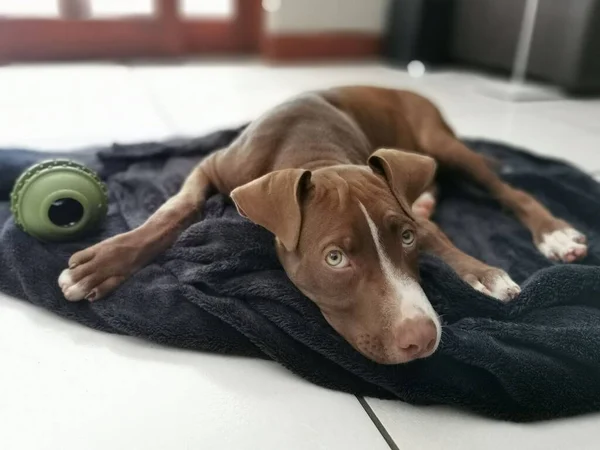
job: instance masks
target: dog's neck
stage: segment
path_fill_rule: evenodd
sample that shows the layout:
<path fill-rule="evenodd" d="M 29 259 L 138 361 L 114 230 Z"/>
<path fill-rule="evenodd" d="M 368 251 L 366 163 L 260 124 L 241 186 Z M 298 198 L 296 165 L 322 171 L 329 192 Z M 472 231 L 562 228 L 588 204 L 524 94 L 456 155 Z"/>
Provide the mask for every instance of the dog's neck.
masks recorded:
<path fill-rule="evenodd" d="M 349 161 L 344 161 L 333 159 L 320 159 L 315 161 L 310 161 L 305 164 L 303 164 L 300 168 L 312 171 L 325 168 L 349 164 Z"/>

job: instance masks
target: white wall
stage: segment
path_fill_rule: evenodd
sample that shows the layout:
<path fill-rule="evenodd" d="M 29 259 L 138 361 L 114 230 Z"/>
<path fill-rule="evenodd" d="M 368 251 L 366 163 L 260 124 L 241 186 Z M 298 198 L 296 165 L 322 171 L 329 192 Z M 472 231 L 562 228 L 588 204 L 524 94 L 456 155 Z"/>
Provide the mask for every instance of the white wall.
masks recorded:
<path fill-rule="evenodd" d="M 280 0 L 280 7 L 276 12 L 265 12 L 266 28 L 267 32 L 271 34 L 335 32 L 357 32 L 380 33 L 384 26 L 384 17 L 388 4 L 388 0 Z"/>

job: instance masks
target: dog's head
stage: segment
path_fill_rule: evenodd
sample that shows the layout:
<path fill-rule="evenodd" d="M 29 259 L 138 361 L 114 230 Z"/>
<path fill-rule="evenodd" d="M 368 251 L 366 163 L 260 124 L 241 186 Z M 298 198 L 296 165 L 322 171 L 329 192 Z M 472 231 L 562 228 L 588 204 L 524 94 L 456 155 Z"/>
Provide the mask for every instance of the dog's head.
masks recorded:
<path fill-rule="evenodd" d="M 429 356 L 436 350 L 441 336 L 441 323 L 419 284 L 417 225 L 411 212 L 411 205 L 430 183 L 435 171 L 435 162 L 428 157 L 396 150 L 380 149 L 369 158 L 368 166 L 344 165 L 323 168 L 312 172 L 301 169 L 289 169 L 273 172 L 236 189 L 230 194 L 241 214 L 275 234 L 279 258 L 289 277 L 300 290 L 317 305 L 330 325 L 362 354 L 378 363 L 393 364 Z"/>

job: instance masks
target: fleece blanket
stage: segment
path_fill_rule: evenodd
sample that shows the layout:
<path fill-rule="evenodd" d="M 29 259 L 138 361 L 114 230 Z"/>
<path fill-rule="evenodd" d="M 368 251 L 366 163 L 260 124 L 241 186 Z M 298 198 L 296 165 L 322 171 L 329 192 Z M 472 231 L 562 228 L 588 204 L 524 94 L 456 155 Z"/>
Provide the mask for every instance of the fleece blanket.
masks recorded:
<path fill-rule="evenodd" d="M 275 255 L 269 232 L 239 217 L 227 196 L 215 195 L 206 204 L 204 218 L 187 229 L 173 247 L 103 301 L 71 303 L 64 300 L 55 281 L 72 253 L 104 238 L 138 226 L 171 195 L 176 192 L 186 174 L 205 155 L 228 144 L 240 130 L 226 130 L 197 139 L 91 149 L 83 152 L 52 154 L 21 150 L 0 150 L 0 290 L 98 330 L 141 337 L 159 343 L 191 349 L 272 359 L 313 383 L 358 395 L 397 399 L 417 405 L 448 405 L 505 420 L 530 421 L 600 411 L 600 186 L 592 178 L 572 166 L 495 143 L 479 141 L 468 142 L 471 148 L 497 159 L 499 174 L 513 185 L 530 192 L 553 211 L 589 236 L 589 256 L 577 266 L 548 262 L 533 246 L 529 233 L 484 192 L 463 182 L 442 180 L 441 197 L 435 219 L 458 247 L 483 261 L 503 268 L 524 288 L 518 298 L 506 305 L 473 290 L 440 261 L 425 254 L 420 265 L 424 290 L 445 322 L 440 349 L 430 358 L 396 366 L 379 365 L 360 355 L 325 322 L 320 313 L 288 280 Z M 8 194 L 16 176 L 31 163 L 54 156 L 71 157 L 97 170 L 108 184 L 110 195 L 109 214 L 101 229 L 81 241 L 66 243 L 41 243 L 16 228 L 9 211 Z"/>

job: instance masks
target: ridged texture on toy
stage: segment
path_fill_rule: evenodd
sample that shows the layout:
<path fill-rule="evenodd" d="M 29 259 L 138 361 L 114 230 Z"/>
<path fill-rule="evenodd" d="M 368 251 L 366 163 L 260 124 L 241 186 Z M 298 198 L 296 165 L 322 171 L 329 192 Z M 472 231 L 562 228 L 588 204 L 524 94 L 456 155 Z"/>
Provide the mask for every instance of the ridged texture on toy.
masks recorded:
<path fill-rule="evenodd" d="M 31 178 L 52 170 L 57 167 L 63 168 L 67 167 L 71 167 L 84 172 L 97 182 L 103 197 L 103 202 L 108 203 L 108 195 L 106 186 L 94 171 L 79 163 L 69 160 L 63 160 L 58 159 L 41 162 L 31 167 L 21 174 L 14 185 L 10 195 L 10 206 L 16 225 L 24 231 L 27 231 L 25 226 L 21 221 L 19 203 L 23 188 Z"/>

